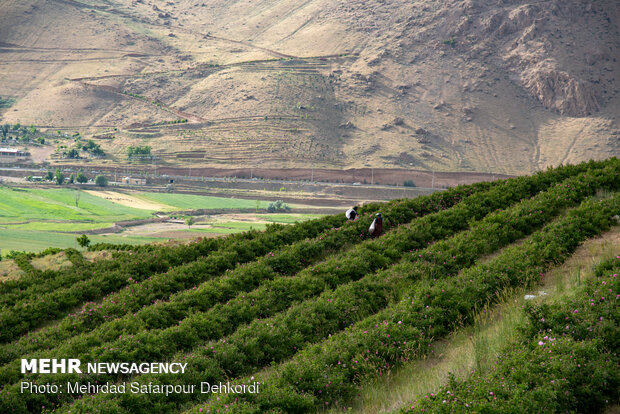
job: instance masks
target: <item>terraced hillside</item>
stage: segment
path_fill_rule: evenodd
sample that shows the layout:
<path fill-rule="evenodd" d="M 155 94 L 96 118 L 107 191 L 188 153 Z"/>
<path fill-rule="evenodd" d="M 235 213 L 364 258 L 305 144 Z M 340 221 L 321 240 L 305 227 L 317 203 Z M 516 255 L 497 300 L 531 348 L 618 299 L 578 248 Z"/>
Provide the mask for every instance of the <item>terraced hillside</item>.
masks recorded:
<path fill-rule="evenodd" d="M 166 1 L 162 0 L 24 0 L 1 0 L 0 5 L 0 115 L 4 123 L 31 125 L 56 135 L 42 155 L 55 163 L 84 164 L 85 160 L 63 158 L 63 149 L 49 155 L 57 146 L 75 147 L 72 136 L 76 131 L 100 144 L 106 157 L 82 155 L 91 164 L 121 165 L 127 162 L 127 147 L 151 145 L 157 165 L 199 168 L 360 168 L 364 167 L 525 174 L 549 166 L 619 155 L 620 143 L 618 79 L 620 75 L 619 5 L 616 1 L 551 0 L 524 2 L 489 0 L 348 1 L 320 0 L 253 1 L 245 0 Z M 134 159 L 137 167 L 151 164 Z"/>
<path fill-rule="evenodd" d="M 582 242 L 618 224 L 617 215 L 620 211 L 620 160 L 615 159 L 565 166 L 524 177 L 460 187 L 422 197 L 362 206 L 359 219 L 348 223 L 342 214 L 285 226 L 271 225 L 263 232 L 254 231 L 217 239 L 207 239 L 183 246 L 124 246 L 106 260 L 87 261 L 75 250 L 66 251 L 72 265 L 51 271 L 33 267 L 25 256 L 18 260 L 24 276 L 0 283 L 0 412 L 126 413 L 223 412 L 314 412 L 348 406 L 357 397 L 360 388 L 406 363 L 426 356 L 431 344 L 463 326 L 472 325 L 479 309 L 494 305 L 513 290 L 537 284 L 545 272 L 566 260 Z M 85 362 L 144 362 L 171 361 L 187 363 L 185 374 L 21 374 L 21 359 L 75 357 Z M 127 393 L 22 392 L 22 382 L 36 383 L 143 384 L 170 392 Z M 233 386 L 260 382 L 260 392 L 218 393 L 178 392 L 182 387 L 204 383 L 230 382 Z M 367 229 L 377 211 L 384 216 L 384 232 L 379 238 L 368 238 Z M 600 394 L 614 401 L 616 388 L 598 385 Z M 618 335 L 617 317 L 604 326 Z"/>

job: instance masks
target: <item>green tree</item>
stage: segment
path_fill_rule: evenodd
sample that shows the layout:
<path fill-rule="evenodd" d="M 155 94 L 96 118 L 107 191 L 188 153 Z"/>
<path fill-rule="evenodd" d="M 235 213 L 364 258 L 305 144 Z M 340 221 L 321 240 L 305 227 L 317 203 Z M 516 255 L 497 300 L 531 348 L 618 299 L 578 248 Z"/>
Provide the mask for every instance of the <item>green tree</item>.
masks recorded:
<path fill-rule="evenodd" d="M 75 159 L 80 159 L 79 152 L 77 149 L 74 148 L 64 153 L 66 158 Z"/>
<path fill-rule="evenodd" d="M 101 149 L 100 145 L 96 143 L 92 140 L 88 140 L 86 144 L 82 146 L 84 150 L 92 154 L 92 155 L 101 156 L 105 155 L 105 152 Z"/>
<path fill-rule="evenodd" d="M 82 173 L 81 172 L 77 174 L 76 181 L 81 184 L 88 182 L 88 178 Z"/>
<path fill-rule="evenodd" d="M 195 221 L 194 217 L 190 216 L 185 219 L 185 222 L 188 226 L 188 228 L 191 228 L 191 224 L 192 226 L 195 222 Z"/>
<path fill-rule="evenodd" d="M 102 187 L 106 187 L 108 184 L 108 180 L 105 176 L 101 175 L 97 175 L 95 179 L 95 184 L 98 186 Z"/>
<path fill-rule="evenodd" d="M 287 212 L 291 210 L 291 207 L 289 206 L 281 200 L 277 200 L 277 201 L 270 203 L 267 208 L 267 211 L 271 213 L 280 212 L 286 211 Z"/>
<path fill-rule="evenodd" d="M 78 243 L 81 247 L 86 248 L 89 246 L 91 241 L 90 240 L 84 233 L 83 235 L 82 235 L 76 239 Z"/>
<path fill-rule="evenodd" d="M 51 181 L 54 179 L 54 174 L 50 171 L 48 171 L 45 177 L 46 180 Z"/>
<path fill-rule="evenodd" d="M 69 178 L 69 184 L 73 184 L 75 180 L 74 174 L 71 174 Z"/>
<path fill-rule="evenodd" d="M 140 146 L 134 147 L 130 146 L 127 150 L 128 158 L 138 157 L 139 158 L 151 158 L 151 147 L 149 146 Z"/>
<path fill-rule="evenodd" d="M 63 173 L 58 169 L 57 168 L 54 175 L 54 179 L 58 185 L 62 185 L 64 182 L 65 178 Z"/>

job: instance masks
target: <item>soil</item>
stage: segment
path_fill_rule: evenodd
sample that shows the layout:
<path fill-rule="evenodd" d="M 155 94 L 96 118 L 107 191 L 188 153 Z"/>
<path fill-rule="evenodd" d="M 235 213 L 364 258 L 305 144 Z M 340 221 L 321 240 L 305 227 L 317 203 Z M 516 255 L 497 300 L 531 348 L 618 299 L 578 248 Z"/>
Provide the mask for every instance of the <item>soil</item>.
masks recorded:
<path fill-rule="evenodd" d="M 88 193 L 95 196 L 100 197 L 113 202 L 124 206 L 147 210 L 160 211 L 173 209 L 174 207 L 152 201 L 146 200 L 123 193 L 112 191 L 102 191 L 84 190 Z"/>

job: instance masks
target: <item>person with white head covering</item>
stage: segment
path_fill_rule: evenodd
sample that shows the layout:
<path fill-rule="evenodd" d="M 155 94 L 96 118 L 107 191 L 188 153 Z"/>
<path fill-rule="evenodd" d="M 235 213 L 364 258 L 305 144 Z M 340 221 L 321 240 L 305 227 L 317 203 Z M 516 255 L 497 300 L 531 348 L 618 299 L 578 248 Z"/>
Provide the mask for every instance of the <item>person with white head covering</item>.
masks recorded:
<path fill-rule="evenodd" d="M 382 217 L 381 213 L 377 213 L 375 218 L 370 226 L 368 231 L 370 236 L 374 238 L 375 238 L 379 237 L 382 233 Z"/>
<path fill-rule="evenodd" d="M 357 212 L 357 206 L 355 206 L 346 211 L 345 216 L 346 216 L 348 220 L 352 221 L 356 220 L 359 216 L 359 215 Z"/>

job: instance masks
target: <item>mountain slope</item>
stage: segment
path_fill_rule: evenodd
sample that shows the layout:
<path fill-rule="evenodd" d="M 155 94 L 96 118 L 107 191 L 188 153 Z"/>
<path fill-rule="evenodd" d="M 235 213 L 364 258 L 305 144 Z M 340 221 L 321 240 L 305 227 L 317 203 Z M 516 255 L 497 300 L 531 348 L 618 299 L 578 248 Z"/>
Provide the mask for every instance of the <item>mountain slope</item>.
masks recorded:
<path fill-rule="evenodd" d="M 163 164 L 224 167 L 260 165 L 266 167 L 310 166 L 340 168 L 369 166 L 445 170 L 472 170 L 517 174 L 535 171 L 549 165 L 620 154 L 619 95 L 620 6 L 613 0 L 595 2 L 554 0 L 531 2 L 489 0 L 441 1 L 360 0 L 206 1 L 113 0 L 91 3 L 70 0 L 0 1 L 1 91 L 17 101 L 1 115 L 6 122 L 75 129 L 94 134 L 117 127 L 116 139 L 101 142 L 112 162 L 123 162 L 127 145 L 150 145 Z M 162 122 L 185 119 L 187 123 L 162 126 Z"/>

